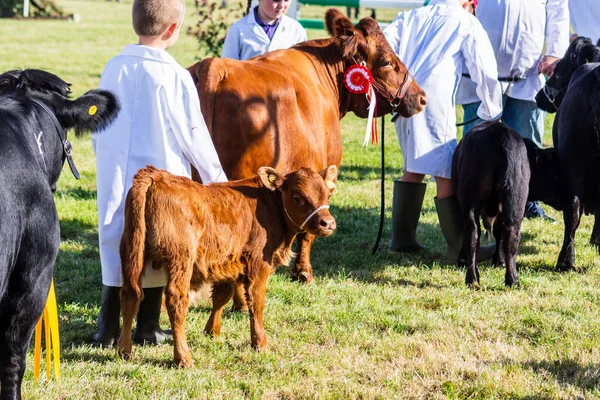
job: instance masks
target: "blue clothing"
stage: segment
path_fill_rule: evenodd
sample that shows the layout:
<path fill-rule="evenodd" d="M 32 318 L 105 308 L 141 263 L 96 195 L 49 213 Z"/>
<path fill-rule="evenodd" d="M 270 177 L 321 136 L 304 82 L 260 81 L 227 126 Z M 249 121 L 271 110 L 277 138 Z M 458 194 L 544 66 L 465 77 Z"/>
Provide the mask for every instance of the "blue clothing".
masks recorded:
<path fill-rule="evenodd" d="M 544 129 L 544 124 L 545 112 L 538 108 L 535 102 L 517 99 L 503 95 L 503 110 L 502 119 L 506 124 L 514 129 L 524 138 L 531 139 L 538 147 L 542 148 L 542 140 Z M 477 102 L 463 105 L 464 113 L 464 121 L 469 121 L 477 116 L 477 111 L 479 107 L 479 102 Z M 482 122 L 481 118 L 464 126 L 463 131 L 463 136 L 474 126 Z"/>
<path fill-rule="evenodd" d="M 274 24 L 268 24 L 264 22 L 259 18 L 258 11 L 258 7 L 257 5 L 254 9 L 254 13 L 257 24 L 262 27 L 266 34 L 270 41 L 273 37 L 281 19 L 277 19 Z"/>

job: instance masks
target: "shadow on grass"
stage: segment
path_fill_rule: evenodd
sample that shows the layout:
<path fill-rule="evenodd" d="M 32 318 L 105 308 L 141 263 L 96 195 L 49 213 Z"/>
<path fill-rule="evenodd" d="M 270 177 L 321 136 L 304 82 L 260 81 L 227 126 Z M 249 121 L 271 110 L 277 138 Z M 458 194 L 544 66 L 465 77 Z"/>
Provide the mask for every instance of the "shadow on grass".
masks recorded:
<path fill-rule="evenodd" d="M 591 364 L 583 365 L 577 361 L 573 360 L 552 360 L 554 361 L 544 360 L 540 361 L 536 360 L 524 363 L 523 366 L 532 370 L 537 374 L 550 375 L 562 385 L 571 385 L 586 390 L 591 390 L 598 389 L 600 382 L 600 365 L 595 365 Z"/>

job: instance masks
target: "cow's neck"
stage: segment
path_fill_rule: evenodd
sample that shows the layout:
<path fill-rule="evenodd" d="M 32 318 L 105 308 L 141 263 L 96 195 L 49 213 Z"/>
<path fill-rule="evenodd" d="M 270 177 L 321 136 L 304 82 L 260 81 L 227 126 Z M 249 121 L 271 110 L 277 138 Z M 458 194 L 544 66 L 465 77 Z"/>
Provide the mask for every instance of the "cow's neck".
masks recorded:
<path fill-rule="evenodd" d="M 320 81 L 321 86 L 334 93 L 338 100 L 339 108 L 339 120 L 350 110 L 350 100 L 348 91 L 344 88 L 343 81 L 343 74 L 346 68 L 345 61 L 342 56 L 340 39 L 331 38 L 319 40 L 320 45 L 312 47 L 306 52 L 318 60 L 318 62 L 312 62 L 316 69 L 322 69 L 324 73 L 315 73 Z"/>

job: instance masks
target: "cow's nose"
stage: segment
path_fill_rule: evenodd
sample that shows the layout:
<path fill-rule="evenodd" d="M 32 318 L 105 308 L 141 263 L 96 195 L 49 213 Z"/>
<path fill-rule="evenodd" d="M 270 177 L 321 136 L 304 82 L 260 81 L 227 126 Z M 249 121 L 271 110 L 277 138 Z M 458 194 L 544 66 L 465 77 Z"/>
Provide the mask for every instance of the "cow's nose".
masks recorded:
<path fill-rule="evenodd" d="M 336 224 L 335 219 L 331 216 L 329 217 L 325 217 L 321 219 L 319 223 L 320 227 L 324 230 L 333 231 L 336 229 Z"/>
<path fill-rule="evenodd" d="M 427 96 L 423 94 L 419 98 L 419 104 L 424 108 L 427 104 Z"/>

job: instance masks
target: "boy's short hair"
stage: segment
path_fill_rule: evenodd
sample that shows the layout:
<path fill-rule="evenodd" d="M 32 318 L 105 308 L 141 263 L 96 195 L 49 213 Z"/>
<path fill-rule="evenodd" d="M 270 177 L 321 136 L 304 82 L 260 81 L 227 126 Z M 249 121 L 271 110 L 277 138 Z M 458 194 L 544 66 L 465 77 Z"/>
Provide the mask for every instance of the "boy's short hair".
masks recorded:
<path fill-rule="evenodd" d="M 135 33 L 139 36 L 157 36 L 163 33 L 173 23 L 181 23 L 185 14 L 185 0 L 134 0 L 132 12 L 132 20 Z"/>

